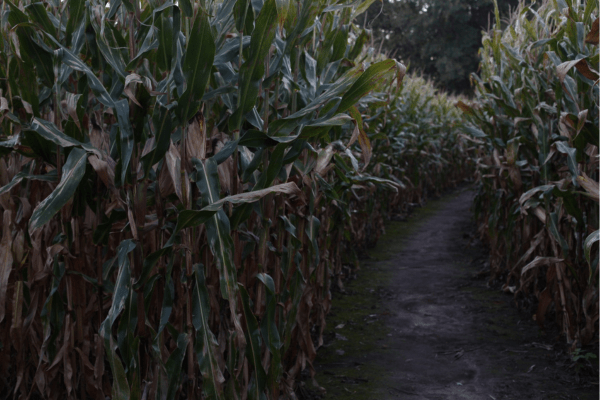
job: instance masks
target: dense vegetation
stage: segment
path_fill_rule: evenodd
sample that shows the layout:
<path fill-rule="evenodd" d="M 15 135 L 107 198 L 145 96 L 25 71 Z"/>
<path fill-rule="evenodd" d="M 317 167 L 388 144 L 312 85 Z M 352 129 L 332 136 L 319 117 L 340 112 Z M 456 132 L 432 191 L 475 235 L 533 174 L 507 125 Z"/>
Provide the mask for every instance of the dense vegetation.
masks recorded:
<path fill-rule="evenodd" d="M 494 0 L 408 0 L 394 1 L 387 0 L 380 2 L 375 2 L 359 20 L 368 28 L 373 30 L 374 47 L 400 60 L 408 66 L 411 71 L 419 71 L 436 83 L 438 87 L 450 92 L 472 94 L 472 87 L 469 80 L 469 75 L 478 69 L 480 59 L 478 52 L 482 42 L 482 34 L 493 25 Z M 518 6 L 519 0 L 497 0 L 499 11 L 503 22 L 508 17 L 510 9 Z"/>
<path fill-rule="evenodd" d="M 43 2 L 2 2 L 0 54 L 0 205 L 2 224 L 0 251 L 0 397 L 128 399 L 153 398 L 293 398 L 296 377 L 311 365 L 321 341 L 331 300 L 330 289 L 356 262 L 355 250 L 377 240 L 388 212 L 423 200 L 472 174 L 474 148 L 466 148 L 455 100 L 436 93 L 431 84 L 418 77 L 404 77 L 405 67 L 393 60 L 379 59 L 367 45 L 370 34 L 353 22 L 371 2 L 264 1 L 231 0 L 204 2 L 50 0 Z"/>
<path fill-rule="evenodd" d="M 471 122 L 468 130 L 482 145 L 477 167 L 480 185 L 475 205 L 481 233 L 491 245 L 491 267 L 493 276 L 505 279 L 505 289 L 519 297 L 524 294 L 537 296 L 538 304 L 534 317 L 543 328 L 547 314 L 552 315 L 572 350 L 598 341 L 598 239 L 599 164 L 598 11 L 598 3 L 593 1 L 552 0 L 542 2 L 534 7 L 519 6 L 506 30 L 491 30 L 483 41 L 481 75 L 473 75 L 477 97 L 471 105 L 458 103 Z"/>

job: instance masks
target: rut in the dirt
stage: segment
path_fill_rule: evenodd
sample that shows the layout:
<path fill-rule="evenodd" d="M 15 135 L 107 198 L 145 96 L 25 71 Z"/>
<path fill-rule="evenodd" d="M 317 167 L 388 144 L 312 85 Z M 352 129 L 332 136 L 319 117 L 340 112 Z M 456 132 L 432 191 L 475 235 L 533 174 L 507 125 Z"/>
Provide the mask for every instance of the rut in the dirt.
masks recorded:
<path fill-rule="evenodd" d="M 589 364 L 572 362 L 553 333 L 540 333 L 529 312 L 516 310 L 512 296 L 487 287 L 487 279 L 476 278 L 487 258 L 484 247 L 472 237 L 475 230 L 469 209 L 473 198 L 472 190 L 464 189 L 429 205 L 406 223 L 393 223 L 377 248 L 370 252 L 372 258 L 363 262 L 358 278 L 347 285 L 345 294 L 335 294 L 326 336 L 328 340 L 319 353 L 316 361 L 317 381 L 307 380 L 298 390 L 301 397 L 308 398 L 374 400 L 403 399 L 598 399 L 597 367 L 595 377 L 588 374 Z M 319 392 L 316 381 L 325 391 Z"/>

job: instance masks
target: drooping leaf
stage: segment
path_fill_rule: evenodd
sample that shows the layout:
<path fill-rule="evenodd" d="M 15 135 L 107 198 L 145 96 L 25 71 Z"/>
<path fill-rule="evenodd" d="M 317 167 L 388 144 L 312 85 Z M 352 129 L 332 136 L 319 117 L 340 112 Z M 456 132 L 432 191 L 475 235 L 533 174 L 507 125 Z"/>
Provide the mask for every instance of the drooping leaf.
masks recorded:
<path fill-rule="evenodd" d="M 70 153 L 64 166 L 63 166 L 61 179 L 54 191 L 35 208 L 29 222 L 29 228 L 30 236 L 36 230 L 40 228 L 48 222 L 72 197 L 85 173 L 87 155 L 84 150 L 77 148 L 73 148 Z"/>
<path fill-rule="evenodd" d="M 222 373 L 216 358 L 217 343 L 213 333 L 210 329 L 209 322 L 210 307 L 209 296 L 206 286 L 204 273 L 202 265 L 195 265 L 195 285 L 193 295 L 192 313 L 194 327 L 197 333 L 196 346 L 196 351 L 198 360 L 203 378 L 204 390 L 208 399 L 222 399 L 222 384 L 225 380 Z"/>
<path fill-rule="evenodd" d="M 88 143 L 82 143 L 61 132 L 54 124 L 48 121 L 34 117 L 31 124 L 30 128 L 45 139 L 50 141 L 64 148 L 75 147 L 80 147 L 85 150 L 101 157 L 101 152 L 92 145 Z"/>
<path fill-rule="evenodd" d="M 348 91 L 343 95 L 342 100 L 338 108 L 337 112 L 344 112 L 347 110 L 373 89 L 377 85 L 396 71 L 397 65 L 395 60 L 389 59 L 371 65 L 356 81 Z"/>

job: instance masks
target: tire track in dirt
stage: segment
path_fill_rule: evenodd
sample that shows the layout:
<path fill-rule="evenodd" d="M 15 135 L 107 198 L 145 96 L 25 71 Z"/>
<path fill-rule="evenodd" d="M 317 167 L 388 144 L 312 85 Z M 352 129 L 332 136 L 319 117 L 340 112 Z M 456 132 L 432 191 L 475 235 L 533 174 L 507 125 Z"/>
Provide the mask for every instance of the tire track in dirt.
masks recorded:
<path fill-rule="evenodd" d="M 319 351 L 316 362 L 316 381 L 307 378 L 298 389 L 299 398 L 350 399 L 363 400 L 426 399 L 598 399 L 597 365 L 595 376 L 575 375 L 575 365 L 568 357 L 555 333 L 541 334 L 530 313 L 515 309 L 512 296 L 486 286 L 487 278 L 475 278 L 487 259 L 484 247 L 472 238 L 476 230 L 469 211 L 474 193 L 466 187 L 432 203 L 409 218 L 409 222 L 395 222 L 388 226 L 388 233 L 370 253 L 371 259 L 363 261 L 355 279 L 347 283 L 345 293 L 335 293 L 323 347 Z"/>

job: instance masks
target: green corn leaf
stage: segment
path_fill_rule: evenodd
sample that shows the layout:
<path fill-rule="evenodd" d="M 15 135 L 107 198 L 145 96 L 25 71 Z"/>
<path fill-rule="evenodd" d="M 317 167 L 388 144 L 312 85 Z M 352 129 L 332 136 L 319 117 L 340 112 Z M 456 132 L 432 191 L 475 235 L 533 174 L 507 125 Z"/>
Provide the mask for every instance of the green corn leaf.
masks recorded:
<path fill-rule="evenodd" d="M 558 140 L 555 144 L 558 151 L 563 154 L 567 155 L 567 164 L 572 178 L 572 182 L 575 184 L 577 176 L 579 176 L 579 169 L 576 157 L 577 150 L 575 148 L 569 147 L 566 143 Z"/>
<path fill-rule="evenodd" d="M 200 101 L 204 94 L 211 71 L 215 54 L 215 44 L 207 17 L 202 12 L 196 19 L 190 36 L 184 61 L 182 67 L 184 76 L 186 77 L 187 88 L 180 98 L 178 108 L 178 114 L 181 122 L 184 123 L 193 117 L 200 108 Z"/>
<path fill-rule="evenodd" d="M 284 143 L 278 144 L 270 155 L 269 160 L 269 164 L 266 171 L 263 172 L 253 190 L 257 190 L 265 188 L 269 186 L 277 176 L 283 165 L 283 161 L 286 149 L 290 146 Z"/>
<path fill-rule="evenodd" d="M 263 132 L 258 130 L 248 130 L 240 139 L 238 144 L 241 146 L 262 148 L 267 147 L 271 147 L 276 146 L 278 142 Z"/>
<path fill-rule="evenodd" d="M 167 325 L 172 312 L 175 295 L 175 290 L 173 280 L 169 272 L 166 279 L 164 286 L 164 290 L 163 301 L 161 309 L 161 314 L 159 326 L 157 334 L 161 333 Z M 171 258 L 171 262 L 169 266 L 169 271 L 172 269 L 172 263 L 173 258 Z"/>
<path fill-rule="evenodd" d="M 52 57 L 50 53 L 36 42 L 37 35 L 36 31 L 32 28 L 29 19 L 25 13 L 9 1 L 5 1 L 9 6 L 10 10 L 7 14 L 7 21 L 16 31 L 20 47 L 21 55 L 29 58 L 35 65 L 39 75 L 45 85 L 51 88 L 54 83 L 54 75 Z"/>
<path fill-rule="evenodd" d="M 165 365 L 166 367 L 168 378 L 168 386 L 166 400 L 174 400 L 178 389 L 182 372 L 182 366 L 189 340 L 189 335 L 185 333 L 180 333 L 177 338 L 177 347 L 169 357 Z"/>
<path fill-rule="evenodd" d="M 282 123 L 286 121 L 290 121 L 310 114 L 316 111 L 324 104 L 329 102 L 342 95 L 345 96 L 350 92 L 350 88 L 354 88 L 357 83 L 359 78 L 363 76 L 366 72 L 361 74 L 361 72 L 358 68 L 354 68 L 346 72 L 327 88 L 323 93 L 319 95 L 305 107 L 299 110 L 295 113 L 279 121 Z M 370 90 L 374 88 L 370 85 L 368 90 L 358 97 L 356 101 L 366 94 Z M 338 114 L 346 110 L 341 109 L 341 101 L 336 110 Z M 348 105 L 346 109 L 355 104 L 351 100 L 347 101 Z M 354 89 L 355 96 L 358 92 L 358 89 Z M 272 129 L 269 126 L 269 131 L 270 137 Z M 378 64 L 373 64 L 368 70 L 377 65 Z M 392 60 L 387 60 L 393 62 L 395 67 L 395 62 Z"/>
<path fill-rule="evenodd" d="M 239 319 L 237 315 L 237 271 L 233 262 L 233 242 L 230 233 L 230 227 L 229 220 L 223 210 L 219 210 L 210 218 L 205 223 L 207 237 L 211 251 L 215 257 L 216 265 L 219 271 L 221 294 L 223 298 L 228 299 L 232 317 L 235 327 L 239 335 L 243 335 Z M 202 195 L 202 202 L 207 205 L 215 203 L 219 200 L 220 187 L 216 162 L 211 157 L 203 162 L 195 162 L 195 166 L 198 178 L 197 185 Z"/>
<path fill-rule="evenodd" d="M 318 84 L 317 79 L 317 61 L 312 57 L 310 55 L 306 50 L 304 54 L 305 59 L 303 72 L 303 76 L 309 86 L 309 91 L 310 94 L 313 99 L 316 93 L 316 89 Z"/>
<path fill-rule="evenodd" d="M 49 15 L 53 15 L 47 12 L 44 4 L 40 2 L 36 2 L 28 5 L 25 8 L 25 10 L 30 17 L 32 21 L 40 25 L 40 27 L 51 35 L 56 37 L 56 29 L 50 20 Z"/>
<path fill-rule="evenodd" d="M 63 63 L 67 66 L 75 70 L 85 73 L 87 78 L 87 83 L 98 99 L 101 103 L 108 107 L 114 108 L 115 104 L 114 100 L 92 70 L 82 61 L 67 49 L 65 48 L 59 43 L 55 41 L 61 48 L 57 49 L 55 52 L 55 56 Z"/>
<path fill-rule="evenodd" d="M 6 185 L 0 188 L 0 195 L 9 191 L 15 186 L 25 179 L 42 181 L 49 182 L 57 182 L 57 176 L 56 169 L 44 175 L 29 175 L 26 171 L 22 171 L 16 174 L 11 181 Z"/>
<path fill-rule="evenodd" d="M 193 17 L 193 9 L 192 4 L 190 0 L 183 0 L 178 2 L 184 15 L 189 18 Z"/>
<path fill-rule="evenodd" d="M 64 148 L 75 147 L 79 147 L 102 158 L 102 155 L 99 150 L 89 143 L 82 143 L 63 133 L 52 123 L 48 121 L 35 117 L 31 121 L 30 129 L 34 131 L 44 138 Z"/>
<path fill-rule="evenodd" d="M 158 68 L 162 71 L 169 71 L 171 68 L 171 63 L 173 56 L 173 22 L 168 12 L 163 12 L 155 18 L 155 26 L 158 30 L 158 39 L 159 45 L 156 54 L 156 60 Z"/>
<path fill-rule="evenodd" d="M 252 7 L 249 11 L 249 0 L 236 0 L 234 8 L 235 26 L 239 33 L 245 31 L 245 27 L 248 15 L 246 15 L 252 12 Z M 248 34 L 251 32 L 246 32 L 244 33 Z"/>
<path fill-rule="evenodd" d="M 72 33 L 75 31 L 81 20 L 85 18 L 84 11 L 85 13 L 85 0 L 68 0 L 69 17 L 67 21 L 66 32 L 66 42 L 68 47 L 71 43 Z"/>
<path fill-rule="evenodd" d="M 355 43 L 348 56 L 348 59 L 353 60 L 357 58 L 355 57 L 358 57 L 362 50 L 365 44 L 369 40 L 369 36 L 365 30 L 363 30 L 359 35 L 355 42 Z"/>
<path fill-rule="evenodd" d="M 169 253 L 171 248 L 165 247 L 146 256 L 143 263 L 142 272 L 139 278 L 135 281 L 134 285 L 134 289 L 137 290 L 144 286 L 148 277 L 161 257 Z"/>
<path fill-rule="evenodd" d="M 116 400 L 131 400 L 131 395 L 129 385 L 123 365 L 116 352 L 116 345 L 111 334 L 105 341 L 105 348 L 110 367 L 113 375 L 112 390 L 112 398 Z"/>
<path fill-rule="evenodd" d="M 330 62 L 333 62 L 342 59 L 344 56 L 346 51 L 348 40 L 348 31 L 347 27 L 342 27 L 336 32 L 333 44 L 333 50 L 331 55 Z"/>
<path fill-rule="evenodd" d="M 282 371 L 281 358 L 281 348 L 282 344 L 275 320 L 275 316 L 277 305 L 277 298 L 273 279 L 268 274 L 260 273 L 256 276 L 265 286 L 267 291 L 266 310 L 265 315 L 261 322 L 261 330 L 263 339 L 271 354 L 271 359 L 267 379 L 268 386 L 273 394 L 278 385 Z"/>
<path fill-rule="evenodd" d="M 354 8 L 351 20 L 353 20 L 358 16 L 366 11 L 376 0 L 366 0 L 362 2 L 355 8 Z"/>
<path fill-rule="evenodd" d="M 171 105 L 166 108 L 157 103 L 155 106 L 152 117 L 152 121 L 155 135 L 155 148 L 141 158 L 144 164 L 145 176 L 147 176 L 150 169 L 154 165 L 163 159 L 169 148 L 171 141 L 171 133 L 173 129 L 172 124 Z"/>
<path fill-rule="evenodd" d="M 107 37 L 102 36 L 101 27 L 93 27 L 96 31 L 96 44 L 106 61 L 121 78 L 125 78 L 127 75 L 125 62 L 120 51 L 116 48 L 117 44 L 115 43 L 111 43 Z M 104 35 L 111 35 L 112 31 L 107 26 L 104 30 Z"/>
<path fill-rule="evenodd" d="M 129 253 L 135 249 L 136 246 L 132 239 L 127 239 L 120 244 L 117 250 L 118 273 L 113 293 L 112 304 L 104 323 L 104 336 L 105 338 L 111 334 L 110 330 L 119 314 L 123 311 L 130 294 L 130 277 L 131 275 L 130 270 Z"/>
<path fill-rule="evenodd" d="M 237 129 L 241 123 L 242 117 L 254 107 L 258 94 L 260 82 L 264 74 L 264 61 L 274 40 L 277 23 L 277 9 L 275 0 L 266 0 L 257 18 L 255 28 L 251 38 L 249 52 L 250 56 L 242 66 L 239 75 L 239 82 L 240 92 L 239 107 L 232 116 L 230 122 L 232 129 Z"/>
<path fill-rule="evenodd" d="M 44 225 L 71 199 L 85 173 L 87 155 L 85 151 L 74 147 L 69 155 L 62 171 L 61 180 L 53 192 L 36 207 L 33 212 L 29 222 L 29 230 L 30 234 Z"/>
<path fill-rule="evenodd" d="M 223 399 L 222 384 L 225 380 L 218 364 L 216 357 L 216 351 L 218 344 L 209 326 L 210 303 L 208 291 L 206 285 L 203 266 L 198 264 L 194 266 L 195 272 L 195 285 L 193 293 L 192 313 L 193 323 L 195 329 L 197 333 L 196 344 L 196 351 L 199 364 L 203 379 L 204 391 L 208 399 Z"/>
<path fill-rule="evenodd" d="M 342 100 L 336 112 L 342 112 L 346 111 L 381 82 L 397 71 L 397 63 L 395 60 L 389 59 L 371 65 L 354 83 L 350 89 L 343 95 Z"/>
<path fill-rule="evenodd" d="M 288 16 L 288 12 L 292 11 L 293 13 L 293 8 L 294 6 L 290 0 L 276 0 L 277 18 L 278 24 L 280 28 L 283 26 Z"/>
<path fill-rule="evenodd" d="M 229 141 L 219 152 L 212 157 L 211 158 L 215 161 L 217 165 L 219 165 L 228 159 L 234 152 L 237 148 L 239 141 L 237 140 L 232 140 L 234 141 Z"/>
<path fill-rule="evenodd" d="M 266 382 L 266 374 L 261 362 L 261 343 L 260 338 L 261 334 L 257 320 L 251 309 L 250 300 L 246 288 L 242 285 L 238 283 L 242 301 L 247 330 L 245 331 L 246 339 L 248 345 L 246 351 L 247 358 L 254 369 L 256 384 L 251 386 L 249 396 L 251 399 L 260 400 L 266 400 L 265 392 Z"/>
<path fill-rule="evenodd" d="M 137 292 L 130 290 L 125 306 L 119 319 L 117 330 L 117 342 L 121 357 L 126 367 L 130 384 L 130 388 L 134 394 L 136 390 L 134 387 L 138 381 L 135 378 L 136 367 L 139 363 L 137 355 L 139 343 L 139 338 L 136 338 L 134 334 L 138 319 L 137 310 Z"/>

